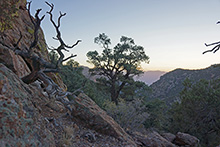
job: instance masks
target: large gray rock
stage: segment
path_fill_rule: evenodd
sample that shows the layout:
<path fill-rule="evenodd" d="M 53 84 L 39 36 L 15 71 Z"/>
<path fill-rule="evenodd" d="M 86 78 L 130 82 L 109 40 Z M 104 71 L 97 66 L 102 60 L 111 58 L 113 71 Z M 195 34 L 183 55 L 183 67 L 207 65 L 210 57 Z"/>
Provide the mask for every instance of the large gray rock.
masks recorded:
<path fill-rule="evenodd" d="M 184 133 L 178 132 L 174 141 L 174 143 L 180 146 L 185 146 L 198 147 L 199 145 L 199 139 L 194 136 L 190 135 L 186 133 Z"/>
<path fill-rule="evenodd" d="M 163 133 L 160 135 L 170 142 L 173 142 L 175 139 L 176 137 L 177 136 L 171 133 Z"/>
<path fill-rule="evenodd" d="M 164 138 L 158 133 L 154 131 L 148 131 L 145 135 L 137 132 L 133 133 L 132 134 L 133 138 L 135 138 L 135 140 L 136 144 L 137 144 L 142 147 L 175 147 L 177 146 L 173 144 Z"/>

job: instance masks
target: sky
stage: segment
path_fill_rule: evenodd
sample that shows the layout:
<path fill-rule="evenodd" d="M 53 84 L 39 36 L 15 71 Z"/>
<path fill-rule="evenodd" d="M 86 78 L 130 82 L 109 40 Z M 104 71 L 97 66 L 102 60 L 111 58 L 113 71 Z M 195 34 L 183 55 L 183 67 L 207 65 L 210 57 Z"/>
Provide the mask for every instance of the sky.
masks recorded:
<path fill-rule="evenodd" d="M 142 68 L 147 71 L 152 70 L 170 71 L 177 68 L 192 69 L 198 69 L 205 68 L 211 65 L 220 63 L 220 51 L 215 53 L 208 53 L 203 55 L 202 52 L 212 48 L 204 46 L 204 43 L 212 43 L 220 40 L 220 25 L 215 24 L 220 18 L 220 0 L 48 0 L 48 2 L 52 2 L 55 6 L 53 13 L 56 21 L 59 15 L 59 11 L 67 13 L 61 20 L 61 31 L 64 41 L 69 45 L 74 44 L 79 38 L 83 41 L 74 48 L 70 50 L 70 52 L 64 54 L 67 56 L 71 54 L 78 54 L 74 59 L 82 65 L 92 67 L 92 65 L 87 62 L 86 52 L 96 50 L 100 53 L 102 52 L 102 48 L 98 45 L 94 43 L 94 38 L 98 36 L 100 33 L 104 33 L 111 38 L 112 48 L 118 43 L 121 36 L 125 36 L 133 38 L 136 44 L 144 47 L 146 53 L 150 58 L 149 64 L 145 63 L 142 63 Z M 55 30 L 49 20 L 47 13 L 45 18 L 41 25 L 43 29 L 48 46 L 58 47 L 59 43 L 51 38 L 56 36 Z M 44 15 L 49 9 L 44 0 L 32 0 L 31 13 L 34 14 L 36 9 L 41 8 L 44 10 L 39 14 Z"/>

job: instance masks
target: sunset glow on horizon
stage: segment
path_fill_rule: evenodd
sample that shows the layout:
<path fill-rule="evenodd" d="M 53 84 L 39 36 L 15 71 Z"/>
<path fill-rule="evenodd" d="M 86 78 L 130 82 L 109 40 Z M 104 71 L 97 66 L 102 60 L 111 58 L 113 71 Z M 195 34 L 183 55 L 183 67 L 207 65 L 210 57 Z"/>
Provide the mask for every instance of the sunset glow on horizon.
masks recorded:
<path fill-rule="evenodd" d="M 82 39 L 82 42 L 68 53 L 65 55 L 73 54 L 77 54 L 76 60 L 82 65 L 92 67 L 85 61 L 87 60 L 86 53 L 89 51 L 97 50 L 100 54 L 102 50 L 98 45 L 94 43 L 94 38 L 100 33 L 106 33 L 112 41 L 112 48 L 118 43 L 121 36 L 125 36 L 133 38 L 136 44 L 144 47 L 146 53 L 150 58 L 150 63 L 148 64 L 143 63 L 142 66 L 144 70 L 155 70 L 168 71 L 176 69 L 174 68 L 195 69 L 199 69 L 207 67 L 211 65 L 220 63 L 220 51 L 214 54 L 212 53 L 202 54 L 203 51 L 211 49 L 211 47 L 206 47 L 203 43 L 212 43 L 220 40 L 220 25 L 216 25 L 216 23 L 220 18 L 220 0 L 214 0 L 210 1 L 204 0 L 186 0 L 182 1 L 170 0 L 165 1 L 163 0 L 140 0 L 136 1 L 130 0 L 113 0 L 109 1 L 97 0 L 92 1 L 90 0 L 73 1 L 47 0 L 56 6 L 53 12 L 55 20 L 59 15 L 59 11 L 66 12 L 67 14 L 61 21 L 61 31 L 63 38 L 67 44 L 74 44 L 78 39 Z M 58 45 L 56 41 L 51 38 L 56 35 L 55 30 L 51 24 L 47 15 L 42 23 L 42 27 L 44 31 L 48 46 L 52 46 L 56 47 Z M 44 0 L 32 0 L 31 12 L 34 14 L 35 10 L 39 8 L 43 8 L 41 15 L 44 15 L 49 8 L 44 2 Z"/>

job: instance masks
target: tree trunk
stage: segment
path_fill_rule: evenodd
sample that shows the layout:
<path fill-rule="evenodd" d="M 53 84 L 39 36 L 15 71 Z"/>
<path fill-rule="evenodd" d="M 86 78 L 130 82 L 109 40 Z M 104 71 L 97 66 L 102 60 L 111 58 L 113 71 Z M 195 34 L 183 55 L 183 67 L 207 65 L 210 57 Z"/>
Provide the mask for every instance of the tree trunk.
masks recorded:
<path fill-rule="evenodd" d="M 116 93 L 115 80 L 112 80 L 111 91 L 110 89 L 111 97 L 111 101 L 115 103 L 117 106 L 118 104 L 118 97 Z"/>
<path fill-rule="evenodd" d="M 118 98 L 115 93 L 111 93 L 111 99 L 117 106 L 118 104 Z"/>

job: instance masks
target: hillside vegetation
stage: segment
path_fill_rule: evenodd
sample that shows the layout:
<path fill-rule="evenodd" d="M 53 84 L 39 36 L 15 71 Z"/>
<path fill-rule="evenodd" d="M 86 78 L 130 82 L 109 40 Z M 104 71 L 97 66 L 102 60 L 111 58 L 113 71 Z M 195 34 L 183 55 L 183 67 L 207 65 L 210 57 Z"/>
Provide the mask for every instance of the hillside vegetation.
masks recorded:
<path fill-rule="evenodd" d="M 174 102 L 175 101 L 180 101 L 180 97 L 179 93 L 183 90 L 184 87 L 183 82 L 187 79 L 195 83 L 202 79 L 208 80 L 212 80 L 220 78 L 220 69 L 219 65 L 213 65 L 209 67 L 204 69 L 197 70 L 177 69 L 174 70 L 165 74 L 166 75 L 161 76 L 159 80 L 152 84 L 150 87 L 152 89 L 152 93 L 149 95 L 150 99 L 154 99 L 157 98 L 163 100 L 167 103 L 169 104 Z"/>
<path fill-rule="evenodd" d="M 220 112 L 219 108 L 220 104 L 219 94 L 220 92 L 219 85 L 220 67 L 216 64 L 205 69 L 197 70 L 189 70 L 177 69 L 164 75 L 156 82 L 149 87 L 142 83 L 139 85 L 133 85 L 134 92 L 126 95 L 121 95 L 118 106 L 110 101 L 110 95 L 108 92 L 102 85 L 87 78 L 82 73 L 82 68 L 78 67 L 71 67 L 67 65 L 64 66 L 65 71 L 60 74 L 69 88 L 73 88 L 72 90 L 77 90 L 78 87 L 74 88 L 71 85 L 83 85 L 79 83 L 84 79 L 86 85 L 80 89 L 88 95 L 126 130 L 143 132 L 143 128 L 152 130 L 156 130 L 160 132 L 171 132 L 175 134 L 179 131 L 189 133 L 196 136 L 201 140 L 202 146 L 210 145 L 211 146 L 217 145 L 220 140 L 219 136 L 220 124 L 220 119 L 218 115 Z M 73 77 L 78 77 L 80 74 L 80 78 L 68 80 L 71 76 L 67 76 L 68 73 L 77 74 Z M 70 69 L 67 73 L 66 69 Z M 68 79 L 64 79 L 65 76 Z M 129 87 L 127 91 L 130 91 Z"/>

